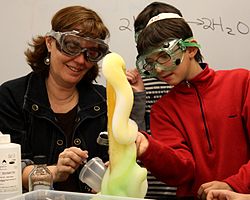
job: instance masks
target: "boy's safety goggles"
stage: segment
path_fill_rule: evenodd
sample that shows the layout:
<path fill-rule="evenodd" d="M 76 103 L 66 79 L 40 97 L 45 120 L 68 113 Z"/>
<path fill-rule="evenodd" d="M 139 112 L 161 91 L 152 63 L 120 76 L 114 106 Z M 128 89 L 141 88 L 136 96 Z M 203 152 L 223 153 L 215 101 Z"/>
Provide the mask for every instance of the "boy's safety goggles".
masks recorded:
<path fill-rule="evenodd" d="M 164 71 L 174 71 L 181 62 L 182 62 L 184 54 L 183 52 L 187 49 L 186 48 L 191 46 L 200 48 L 200 45 L 195 42 L 191 42 L 193 38 L 189 38 L 185 40 L 174 38 L 170 38 L 164 42 L 162 46 L 155 49 L 152 49 L 148 51 L 142 55 L 138 55 L 137 57 L 136 64 L 137 68 L 142 75 L 149 77 L 156 77 L 157 75 L 157 68 Z"/>
<path fill-rule="evenodd" d="M 86 59 L 91 62 L 97 62 L 101 60 L 109 51 L 109 47 L 103 40 L 99 39 L 95 39 L 88 37 L 82 37 L 78 35 L 81 32 L 75 30 L 66 32 L 56 32 L 52 30 L 46 35 L 53 37 L 57 42 L 57 48 L 63 53 L 68 56 L 74 57 L 79 55 L 83 52 L 85 59 Z"/>

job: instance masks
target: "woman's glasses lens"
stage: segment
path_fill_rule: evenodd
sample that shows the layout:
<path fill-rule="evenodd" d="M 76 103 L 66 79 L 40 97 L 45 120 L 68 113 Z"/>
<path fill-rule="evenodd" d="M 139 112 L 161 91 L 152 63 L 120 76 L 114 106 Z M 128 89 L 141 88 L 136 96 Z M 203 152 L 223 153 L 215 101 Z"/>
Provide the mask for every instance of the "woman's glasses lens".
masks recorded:
<path fill-rule="evenodd" d="M 95 39 L 81 37 L 76 35 L 69 34 L 61 35 L 61 36 L 59 40 L 57 38 L 57 48 L 65 54 L 65 55 L 70 56 L 77 56 L 83 53 L 86 59 L 91 62 L 97 62 L 100 60 L 107 54 L 108 50 L 108 46 L 104 43 L 99 42 L 99 43 L 95 41 Z"/>

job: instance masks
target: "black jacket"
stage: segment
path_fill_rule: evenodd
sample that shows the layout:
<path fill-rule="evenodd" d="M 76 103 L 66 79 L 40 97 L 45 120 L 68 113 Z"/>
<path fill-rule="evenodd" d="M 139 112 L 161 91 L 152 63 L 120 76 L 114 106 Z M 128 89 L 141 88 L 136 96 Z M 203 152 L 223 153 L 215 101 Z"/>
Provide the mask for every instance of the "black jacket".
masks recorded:
<path fill-rule="evenodd" d="M 99 85 L 84 83 L 78 83 L 79 98 L 78 109 L 72 141 L 66 141 L 66 137 L 61 128 L 57 125 L 55 116 L 50 107 L 50 105 L 45 84 L 45 78 L 39 73 L 32 72 L 26 76 L 3 83 L 0 87 L 0 131 L 6 134 L 10 134 L 12 143 L 21 143 L 22 159 L 32 159 L 34 155 L 38 155 L 42 154 L 47 156 L 48 160 L 48 165 L 56 164 L 59 155 L 66 147 L 75 146 L 88 151 L 90 159 L 97 156 L 106 161 L 108 160 L 108 147 L 99 145 L 96 141 L 99 133 L 107 130 L 107 117 L 106 94 L 105 87 Z"/>

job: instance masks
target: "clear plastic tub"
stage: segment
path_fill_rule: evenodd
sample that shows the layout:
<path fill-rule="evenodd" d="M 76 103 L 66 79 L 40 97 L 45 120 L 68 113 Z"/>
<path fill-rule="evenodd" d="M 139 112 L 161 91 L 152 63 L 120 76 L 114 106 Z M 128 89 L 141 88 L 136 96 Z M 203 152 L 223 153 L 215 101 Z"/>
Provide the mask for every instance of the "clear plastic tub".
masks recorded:
<path fill-rule="evenodd" d="M 123 197 L 104 195 L 94 194 L 80 193 L 72 192 L 68 192 L 52 190 L 37 190 L 31 192 L 25 193 L 21 195 L 15 196 L 17 197 L 8 198 L 8 200 L 138 200 L 141 198 L 135 198 Z"/>

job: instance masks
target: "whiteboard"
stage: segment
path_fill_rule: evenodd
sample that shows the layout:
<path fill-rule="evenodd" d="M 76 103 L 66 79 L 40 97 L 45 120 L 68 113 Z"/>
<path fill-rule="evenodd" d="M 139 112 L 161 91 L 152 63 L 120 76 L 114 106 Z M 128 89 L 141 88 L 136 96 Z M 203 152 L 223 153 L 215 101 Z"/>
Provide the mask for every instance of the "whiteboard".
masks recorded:
<path fill-rule="evenodd" d="M 135 67 L 135 58 L 137 54 L 134 40 L 133 25 L 134 19 L 142 9 L 153 0 L 11 0 L 1 0 L 0 14 L 1 34 L 0 40 L 1 48 L 1 64 L 0 83 L 26 74 L 32 70 L 27 64 L 23 53 L 27 47 L 27 43 L 30 42 L 32 37 L 40 34 L 44 34 L 50 30 L 50 21 L 54 13 L 63 7 L 74 5 L 82 5 L 90 8 L 96 11 L 110 30 L 111 36 L 109 43 L 111 51 L 119 53 L 124 59 L 128 68 Z M 245 68 L 250 69 L 249 61 L 250 53 L 250 2 L 246 0 L 169 0 L 161 2 L 169 3 L 179 8 L 191 27 L 195 37 L 202 47 L 201 51 L 204 57 L 204 61 L 209 63 L 211 68 L 218 69 Z M 105 80 L 101 76 L 98 80 L 101 84 L 105 84 Z"/>

